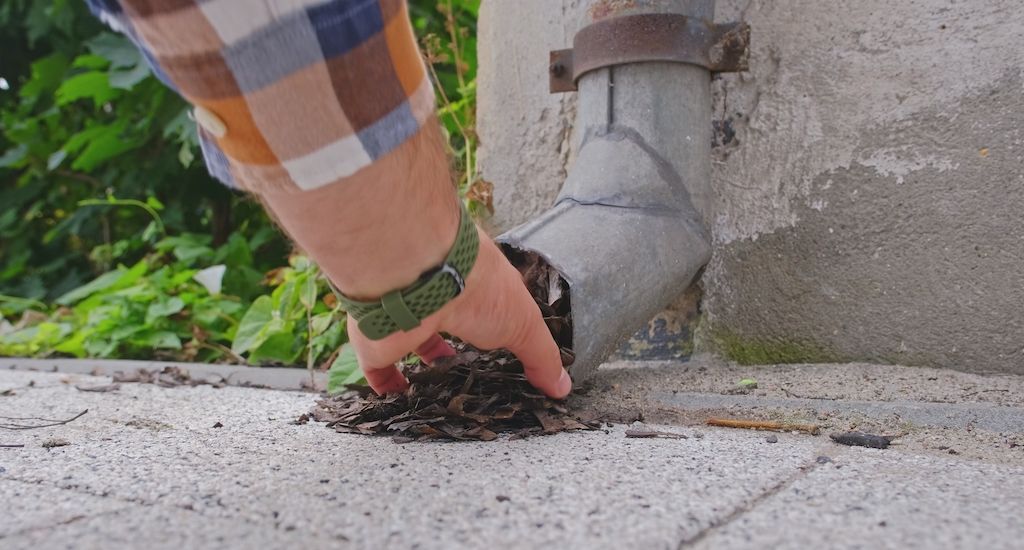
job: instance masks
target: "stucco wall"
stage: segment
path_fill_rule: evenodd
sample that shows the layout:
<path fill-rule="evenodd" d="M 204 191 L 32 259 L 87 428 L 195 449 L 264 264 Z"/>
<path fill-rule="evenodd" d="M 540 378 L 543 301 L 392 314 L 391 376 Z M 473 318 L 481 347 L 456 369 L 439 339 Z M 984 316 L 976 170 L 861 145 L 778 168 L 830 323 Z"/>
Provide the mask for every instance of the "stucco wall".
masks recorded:
<path fill-rule="evenodd" d="M 746 20 L 752 27 L 751 71 L 714 78 L 716 134 L 713 163 L 715 255 L 705 275 L 700 344 L 745 361 L 859 360 L 1024 372 L 1024 99 L 1024 12 L 1015 0 L 920 1 L 719 0 L 716 20 Z M 573 94 L 547 95 L 547 51 L 568 45 L 580 19 L 580 2 L 544 0 L 484 0 L 480 25 L 480 123 L 483 176 L 496 184 L 495 231 L 524 221 L 550 204 L 571 161 Z"/>

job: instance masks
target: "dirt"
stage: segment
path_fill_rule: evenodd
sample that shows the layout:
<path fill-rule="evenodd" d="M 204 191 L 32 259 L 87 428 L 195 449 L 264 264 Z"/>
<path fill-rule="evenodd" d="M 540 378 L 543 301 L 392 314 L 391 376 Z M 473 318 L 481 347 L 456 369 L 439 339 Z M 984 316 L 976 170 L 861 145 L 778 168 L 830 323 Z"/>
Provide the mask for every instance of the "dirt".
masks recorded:
<path fill-rule="evenodd" d="M 687 363 L 648 363 L 618 362 L 603 366 L 583 390 L 571 396 L 568 403 L 575 410 L 591 410 L 611 421 L 628 423 L 638 419 L 653 423 L 686 426 L 703 425 L 709 417 L 716 416 L 820 425 L 824 434 L 855 431 L 896 437 L 889 450 L 948 456 L 994 463 L 1023 465 L 1024 458 L 1024 430 L 1001 432 L 984 430 L 970 424 L 954 427 L 915 425 L 894 414 L 883 418 L 871 417 L 855 412 L 820 412 L 802 407 L 766 407 L 755 403 L 757 397 L 880 402 L 913 401 L 937 403 L 979 404 L 1024 408 L 1024 376 L 988 375 L 914 367 L 850 364 L 740 366 L 712 357 L 700 356 Z M 731 395 L 741 379 L 757 379 L 759 388 L 748 394 L 752 399 L 752 404 L 721 408 L 687 408 L 667 406 L 656 395 L 690 392 Z"/>
<path fill-rule="evenodd" d="M 742 366 L 709 356 L 699 356 L 687 363 L 651 363 L 617 362 L 602 366 L 597 379 L 590 384 L 598 389 L 618 384 L 624 390 L 618 394 L 626 398 L 631 393 L 643 394 L 650 390 L 731 394 L 743 379 L 757 380 L 758 387 L 749 394 L 766 397 L 877 401 L 895 401 L 899 400 L 941 403 L 984 403 L 1024 407 L 1024 377 L 999 374 L 983 375 L 943 369 L 851 363 L 843 364 L 802 364 Z"/>
<path fill-rule="evenodd" d="M 142 369 L 127 373 L 119 372 L 113 374 L 112 379 L 114 384 L 101 387 L 104 389 L 93 389 L 77 388 L 82 391 L 111 391 L 116 390 L 119 383 L 143 383 L 154 384 L 164 387 L 210 385 L 216 388 L 223 388 L 226 384 L 226 380 L 219 376 L 215 376 L 201 379 L 193 378 L 188 370 L 175 366 L 167 366 L 158 371 Z"/>
<path fill-rule="evenodd" d="M 172 425 L 160 421 L 146 418 L 134 417 L 123 424 L 128 427 L 156 432 L 173 429 Z"/>

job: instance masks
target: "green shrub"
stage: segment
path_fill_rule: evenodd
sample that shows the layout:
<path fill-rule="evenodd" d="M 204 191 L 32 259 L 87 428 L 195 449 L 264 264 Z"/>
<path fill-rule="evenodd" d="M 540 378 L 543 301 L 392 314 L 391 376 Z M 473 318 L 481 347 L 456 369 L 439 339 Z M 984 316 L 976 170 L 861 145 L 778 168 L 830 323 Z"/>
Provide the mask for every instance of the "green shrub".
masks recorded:
<path fill-rule="evenodd" d="M 346 340 L 344 316 L 332 302 L 318 268 L 291 248 L 257 203 L 213 181 L 202 165 L 187 104 L 155 79 L 132 44 L 96 21 L 79 0 L 8 0 L 0 8 L 0 202 L 0 355 L 147 358 L 315 366 L 322 363 L 351 366 L 351 355 L 338 352 Z M 411 0 L 410 12 L 438 87 L 439 111 L 451 148 L 454 173 L 475 214 L 488 207 L 489 189 L 477 177 L 475 159 L 475 26 L 479 0 Z M 220 272 L 218 289 L 209 283 Z"/>

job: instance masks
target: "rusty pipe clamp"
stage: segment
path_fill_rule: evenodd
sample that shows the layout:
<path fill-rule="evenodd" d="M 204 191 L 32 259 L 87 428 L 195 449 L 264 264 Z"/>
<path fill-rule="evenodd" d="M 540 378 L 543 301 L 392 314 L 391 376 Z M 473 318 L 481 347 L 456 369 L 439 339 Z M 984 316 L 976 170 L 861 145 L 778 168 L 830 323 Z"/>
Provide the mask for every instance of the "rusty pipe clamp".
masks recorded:
<path fill-rule="evenodd" d="M 746 23 L 728 23 L 718 24 L 684 15 L 655 13 L 619 16 L 595 22 L 583 28 L 575 35 L 572 48 L 550 51 L 549 84 L 551 93 L 576 91 L 576 83 L 583 74 L 601 68 L 622 64 L 642 62 L 674 62 L 698 65 L 712 72 L 734 72 L 748 70 L 749 58 L 750 26 Z"/>

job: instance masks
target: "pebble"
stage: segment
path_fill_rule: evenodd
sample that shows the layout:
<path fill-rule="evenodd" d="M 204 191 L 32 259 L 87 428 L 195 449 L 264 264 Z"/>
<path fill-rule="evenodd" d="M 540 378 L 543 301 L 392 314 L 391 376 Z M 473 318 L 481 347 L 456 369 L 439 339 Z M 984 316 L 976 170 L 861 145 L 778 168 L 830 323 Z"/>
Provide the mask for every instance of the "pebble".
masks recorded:
<path fill-rule="evenodd" d="M 778 442 L 778 438 L 776 435 L 772 434 L 772 435 L 767 436 L 766 441 L 769 443 L 776 443 Z"/>

